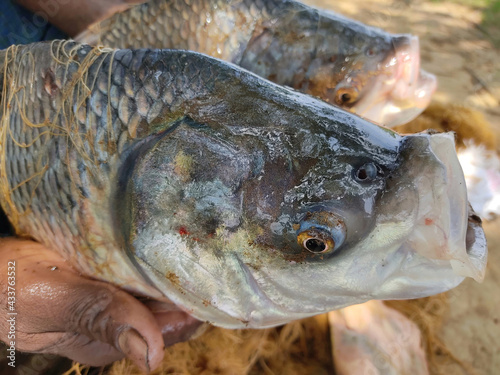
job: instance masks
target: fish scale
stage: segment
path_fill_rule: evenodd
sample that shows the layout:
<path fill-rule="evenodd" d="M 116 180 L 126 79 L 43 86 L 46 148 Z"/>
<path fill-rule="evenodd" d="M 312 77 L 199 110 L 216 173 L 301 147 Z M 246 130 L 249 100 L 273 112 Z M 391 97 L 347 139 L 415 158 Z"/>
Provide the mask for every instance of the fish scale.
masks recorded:
<path fill-rule="evenodd" d="M 182 0 L 163 1 L 153 0 L 142 6 L 131 9 L 123 18 L 113 19 L 105 24 L 110 26 L 109 33 L 99 36 L 99 42 L 105 45 L 120 46 L 125 49 L 129 46 L 146 46 L 154 48 L 169 48 L 186 49 L 201 52 L 227 60 L 236 62 L 240 59 L 245 45 L 250 39 L 253 30 L 257 22 L 269 18 L 273 9 L 278 9 L 283 1 L 267 1 L 263 2 L 249 1 L 199 0 L 188 1 Z"/>
<path fill-rule="evenodd" d="M 129 146 L 134 140 L 130 134 L 128 123 L 119 121 L 119 103 L 116 98 L 127 97 L 123 91 L 122 78 L 115 74 L 110 78 L 108 73 L 124 71 L 113 67 L 121 66 L 123 60 L 131 66 L 139 67 L 148 56 L 155 56 L 156 52 L 139 51 L 109 52 L 100 52 L 88 47 L 81 48 L 73 43 L 55 42 L 51 44 L 52 58 L 47 59 L 47 44 L 37 46 L 15 47 L 5 51 L 0 55 L 2 59 L 15 59 L 5 69 L 3 82 L 20 80 L 17 91 L 10 90 L 7 84 L 2 97 L 4 106 L 7 101 L 10 108 L 2 114 L 4 162 L 2 191 L 12 191 L 3 196 L 2 203 L 19 234 L 31 234 L 38 240 L 67 253 L 67 258 L 74 258 L 81 249 L 89 251 L 84 262 L 94 261 L 96 236 L 106 240 L 113 240 L 113 234 L 102 232 L 98 224 L 89 222 L 86 217 L 87 212 L 81 209 L 95 210 L 90 202 L 99 195 L 110 198 L 113 188 L 109 183 L 116 171 L 119 158 L 115 150 L 120 137 L 124 136 L 122 148 Z M 127 108 L 134 111 L 130 119 L 141 113 L 139 123 L 144 127 L 142 136 L 148 133 L 147 122 L 153 122 L 161 111 L 155 110 L 155 115 L 144 108 L 161 96 L 160 90 L 153 91 L 154 87 L 150 85 L 144 91 L 145 81 L 150 81 L 151 74 L 143 67 L 143 74 L 137 76 L 131 83 L 134 94 L 129 100 Z M 57 84 L 57 92 L 48 100 L 44 94 L 43 106 L 30 105 L 30 97 L 24 94 L 30 77 L 47 77 L 50 70 L 57 78 L 52 82 L 39 78 L 32 81 L 36 91 L 43 93 L 51 83 Z M 81 102 L 83 111 L 89 103 L 93 103 L 92 121 L 76 116 L 73 107 L 74 102 Z M 95 59 L 85 72 L 85 81 L 75 79 L 81 66 L 85 66 L 89 58 Z M 133 281 L 126 277 L 122 281 L 117 274 L 112 274 L 117 283 L 134 289 Z M 170 68 L 165 74 L 175 76 L 175 65 L 180 56 L 173 52 Z M 68 238 L 73 245 L 60 249 L 60 244 L 53 242 L 57 238 Z M 96 274 L 96 265 L 82 264 L 78 265 L 89 274 Z M 71 80 L 76 84 L 68 90 L 66 82 Z M 36 65 L 25 62 L 33 59 L 37 61 Z M 106 243 L 107 247 L 118 246 L 112 243 Z M 33 120 L 44 118 L 46 123 Z M 108 88 L 113 97 L 106 96 Z M 96 136 L 94 140 L 87 136 L 92 134 Z M 99 220 L 111 220 L 104 216 Z M 93 86 L 100 88 L 93 91 Z M 52 220 L 47 221 L 48 214 Z M 142 291 L 140 286 L 134 288 Z"/>
<path fill-rule="evenodd" d="M 409 35 L 393 35 L 376 28 L 367 26 L 333 13 L 316 9 L 292 0 L 273 0 L 269 1 L 251 0 L 150 0 L 93 25 L 74 39 L 81 42 L 113 48 L 172 48 L 196 51 L 234 63 L 278 84 L 289 86 L 349 110 L 373 121 L 389 126 L 407 122 L 417 116 L 428 104 L 436 85 L 434 76 L 420 70 L 419 46 L 417 37 Z"/>

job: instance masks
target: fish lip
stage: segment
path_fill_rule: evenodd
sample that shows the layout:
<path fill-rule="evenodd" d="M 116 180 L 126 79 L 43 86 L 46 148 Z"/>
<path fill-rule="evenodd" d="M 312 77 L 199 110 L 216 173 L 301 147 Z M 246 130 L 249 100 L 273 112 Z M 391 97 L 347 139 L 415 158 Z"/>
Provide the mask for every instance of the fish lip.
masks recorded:
<path fill-rule="evenodd" d="M 421 113 L 428 105 L 433 94 L 437 87 L 437 81 L 435 76 L 421 69 L 420 46 L 419 37 L 411 35 L 403 35 L 399 39 L 406 39 L 406 41 L 399 45 L 394 45 L 396 62 L 395 85 L 390 94 L 390 98 L 393 103 L 401 108 L 401 120 L 394 120 L 385 124 L 388 126 L 397 126 L 398 122 L 405 123 L 410 121 Z"/>
<path fill-rule="evenodd" d="M 414 89 L 418 84 L 420 73 L 420 50 L 419 39 L 417 36 L 409 35 L 402 35 L 392 39 L 392 43 L 394 48 L 394 56 L 389 58 L 385 65 L 388 68 L 393 65 L 395 70 L 394 74 L 394 78 L 396 81 L 394 88 L 391 92 L 391 96 L 395 98 L 402 99 L 412 98 L 414 94 Z"/>
<path fill-rule="evenodd" d="M 445 165 L 448 179 L 454 182 L 449 184 L 446 194 L 448 198 L 451 217 L 461 215 L 463 218 L 462 222 L 457 220 L 455 224 L 451 229 L 450 234 L 456 237 L 450 240 L 451 254 L 450 264 L 455 273 L 461 276 L 470 277 L 481 283 L 484 278 L 487 260 L 487 247 L 485 235 L 481 225 L 481 219 L 476 215 L 468 201 L 466 183 L 463 171 L 456 153 L 454 133 L 438 133 L 430 136 L 430 146 L 432 151 Z M 445 153 L 454 155 L 445 159 Z"/>

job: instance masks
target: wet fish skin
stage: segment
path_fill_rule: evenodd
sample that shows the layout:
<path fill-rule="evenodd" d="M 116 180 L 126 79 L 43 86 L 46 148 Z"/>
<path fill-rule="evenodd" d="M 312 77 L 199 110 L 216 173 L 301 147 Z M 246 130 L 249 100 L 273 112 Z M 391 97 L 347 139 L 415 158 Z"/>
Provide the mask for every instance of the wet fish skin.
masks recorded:
<path fill-rule="evenodd" d="M 262 1 L 258 0 L 233 1 L 217 0 L 153 0 L 92 26 L 76 39 L 85 43 L 100 44 L 113 48 L 171 48 L 198 51 L 236 64 L 278 84 L 289 86 L 350 110 L 379 123 L 390 126 L 407 122 L 418 115 L 428 104 L 436 85 L 434 76 L 420 71 L 418 39 L 412 36 L 391 34 L 332 13 L 315 9 L 295 1 L 283 0 Z"/>
<path fill-rule="evenodd" d="M 237 64 L 277 83 L 296 88 L 321 83 L 306 79 L 307 69 L 315 69 L 314 65 L 321 66 L 330 73 L 334 88 L 356 65 L 363 67 L 365 59 L 370 71 L 377 71 L 377 64 L 382 63 L 393 50 L 392 35 L 333 14 L 328 14 L 294 1 L 273 0 L 269 1 L 225 1 L 199 0 L 187 2 L 183 0 L 168 1 L 162 0 L 148 2 L 93 26 L 88 32 L 78 37 L 85 41 L 113 48 L 171 48 L 197 51 Z"/>
<path fill-rule="evenodd" d="M 19 234 L 28 235 L 63 254 L 82 273 L 159 300 L 170 300 L 199 319 L 226 327 L 267 327 L 375 298 L 403 298 L 424 296 L 452 288 L 468 276 L 477 277 L 484 270 L 485 254 L 481 227 L 476 227 L 466 250 L 467 214 L 466 194 L 451 137 L 425 134 L 403 137 L 318 100 L 271 83 L 230 64 L 191 52 L 160 50 L 106 50 L 60 41 L 0 50 L 1 118 L 0 198 L 3 207 Z M 330 247 L 325 253 L 312 253 L 297 238 L 312 231 Z"/>

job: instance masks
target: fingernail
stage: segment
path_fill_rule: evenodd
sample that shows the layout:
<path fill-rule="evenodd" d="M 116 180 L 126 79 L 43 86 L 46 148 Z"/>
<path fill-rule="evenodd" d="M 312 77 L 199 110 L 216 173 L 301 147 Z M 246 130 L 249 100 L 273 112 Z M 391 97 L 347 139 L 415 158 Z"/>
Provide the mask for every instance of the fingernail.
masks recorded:
<path fill-rule="evenodd" d="M 148 358 L 148 346 L 146 342 L 142 336 L 134 329 L 129 329 L 120 334 L 118 339 L 118 343 L 119 347 L 123 353 L 143 370 L 149 374 L 150 370 Z"/>

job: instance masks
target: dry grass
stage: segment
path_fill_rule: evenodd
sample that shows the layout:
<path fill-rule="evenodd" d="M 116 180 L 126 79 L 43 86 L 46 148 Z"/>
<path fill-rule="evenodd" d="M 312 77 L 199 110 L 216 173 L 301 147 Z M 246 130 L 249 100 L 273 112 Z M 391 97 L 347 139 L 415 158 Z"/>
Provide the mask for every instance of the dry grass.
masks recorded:
<path fill-rule="evenodd" d="M 446 103 L 432 102 L 429 106 L 419 117 L 407 124 L 396 127 L 395 130 L 401 133 L 417 133 L 428 129 L 432 129 L 440 132 L 453 131 L 456 133 L 457 148 L 464 148 L 464 140 L 471 140 L 476 144 L 481 144 L 490 150 L 495 150 L 497 146 L 497 137 L 492 127 L 481 112 L 459 105 Z"/>
<path fill-rule="evenodd" d="M 253 375 L 262 374 L 269 375 L 288 374 L 292 375 L 313 374 L 332 374 L 333 370 L 332 347 L 327 314 L 295 322 L 276 328 L 261 330 L 228 330 L 212 327 L 200 337 L 189 342 L 178 344 L 165 350 L 165 357 L 161 366 L 152 375 L 168 374 L 183 375 Z M 418 325 L 422 333 L 424 346 L 427 356 L 431 375 L 447 375 L 452 374 L 477 375 L 471 365 L 460 360 L 446 347 L 440 337 L 440 331 L 449 309 L 448 300 L 445 293 L 436 296 L 414 300 L 398 301 L 387 301 L 387 305 L 399 311 Z M 123 360 L 113 364 L 105 374 L 110 375 L 138 375 L 143 374 L 129 360 Z M 87 368 L 76 365 L 64 375 L 87 375 Z"/>

